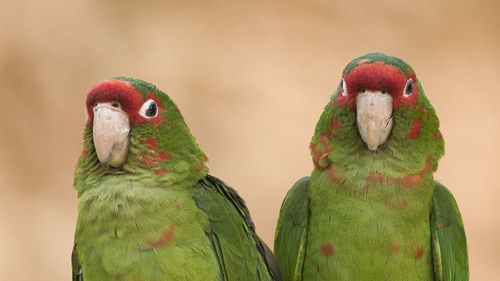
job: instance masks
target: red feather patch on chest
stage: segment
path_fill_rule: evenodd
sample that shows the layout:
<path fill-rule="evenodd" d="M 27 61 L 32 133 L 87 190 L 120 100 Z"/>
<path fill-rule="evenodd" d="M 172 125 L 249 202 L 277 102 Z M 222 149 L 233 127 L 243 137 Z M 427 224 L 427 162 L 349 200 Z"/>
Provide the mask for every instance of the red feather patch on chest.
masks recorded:
<path fill-rule="evenodd" d="M 157 240 L 148 240 L 144 242 L 151 248 L 156 249 L 162 248 L 166 246 L 172 242 L 176 235 L 176 229 L 175 225 L 170 225 L 168 229 L 162 232 L 160 236 Z"/>
<path fill-rule="evenodd" d="M 144 99 L 140 92 L 134 88 L 132 83 L 129 81 L 110 79 L 102 82 L 94 86 L 90 91 L 87 96 L 86 104 L 88 117 L 88 122 L 93 123 L 93 107 L 95 103 L 107 102 L 111 102 L 115 101 L 119 103 L 124 112 L 126 112 L 131 123 L 139 123 L 143 122 L 158 123 L 162 123 L 166 121 L 161 117 L 161 113 L 166 110 L 162 105 L 158 97 L 152 94 L 147 95 L 146 99 Z M 146 118 L 140 115 L 139 111 L 144 102 L 150 99 L 155 101 L 158 107 L 158 113 L 156 117 L 152 118 Z"/>
<path fill-rule="evenodd" d="M 407 175 L 401 178 L 396 178 L 395 181 L 398 184 L 408 188 L 412 188 L 421 185 L 423 182 L 423 176 L 432 171 L 433 169 L 434 160 L 432 157 L 428 157 L 422 170 L 417 173 Z"/>
<path fill-rule="evenodd" d="M 417 105 L 418 87 L 416 82 L 415 74 L 410 70 L 409 76 L 407 77 L 399 70 L 395 67 L 391 65 L 387 65 L 379 61 L 371 63 L 367 63 L 370 61 L 365 61 L 348 73 L 343 76 L 346 84 L 347 91 L 346 96 L 340 94 L 343 89 L 339 85 L 338 94 L 332 103 L 342 106 L 347 105 L 350 107 L 354 107 L 356 103 L 356 97 L 362 90 L 377 91 L 385 91 L 392 97 L 394 110 L 403 105 Z M 411 77 L 414 82 L 413 93 L 408 97 L 403 96 L 406 83 Z"/>
<path fill-rule="evenodd" d="M 345 181 L 345 179 L 340 176 L 335 170 L 333 166 L 329 166 L 331 167 L 327 170 L 327 175 L 331 182 L 336 183 L 343 184 Z M 345 186 L 348 187 L 349 189 L 349 186 Z"/>
<path fill-rule="evenodd" d="M 332 244 L 329 242 L 325 244 L 322 244 L 320 247 L 320 254 L 325 257 L 329 258 L 329 257 L 333 256 L 334 252 L 334 248 Z"/>
<path fill-rule="evenodd" d="M 399 241 L 393 240 L 395 241 L 392 241 L 389 247 L 389 251 L 388 255 L 389 257 L 393 256 L 399 252 L 400 250 L 400 245 Z"/>
<path fill-rule="evenodd" d="M 418 245 L 415 250 L 414 259 L 417 260 L 421 259 L 423 256 L 425 252 L 424 247 L 423 245 Z"/>
<path fill-rule="evenodd" d="M 360 191 L 363 193 L 367 193 L 374 185 L 391 183 L 395 183 L 404 187 L 409 188 L 417 187 L 423 183 L 423 176 L 432 171 L 433 169 L 434 160 L 432 157 L 428 157 L 425 162 L 424 166 L 421 171 L 398 178 L 391 178 L 384 175 L 380 173 L 375 172 L 371 173 L 366 177 L 365 182 L 363 186 Z M 340 182 L 340 177 L 334 174 L 333 179 L 331 175 L 328 175 L 330 179 L 335 182 Z M 405 207 L 408 202 L 400 202 L 401 204 L 388 207 L 394 207 L 398 210 L 398 207 Z"/>

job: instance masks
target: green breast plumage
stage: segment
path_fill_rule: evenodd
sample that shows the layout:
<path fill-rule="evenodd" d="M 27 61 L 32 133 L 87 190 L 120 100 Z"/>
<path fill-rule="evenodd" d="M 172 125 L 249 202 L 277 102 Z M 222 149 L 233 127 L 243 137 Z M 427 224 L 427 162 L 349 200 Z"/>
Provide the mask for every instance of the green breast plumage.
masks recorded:
<path fill-rule="evenodd" d="M 303 280 L 433 280 L 431 260 L 432 260 L 429 225 L 430 209 L 421 207 L 431 204 L 434 182 L 431 176 L 426 178 L 424 183 L 416 190 L 391 184 L 376 183 L 363 190 L 349 189 L 346 184 L 331 183 L 324 184 L 331 181 L 327 170 L 312 179 L 309 189 L 310 211 L 309 232 L 304 264 Z"/>
<path fill-rule="evenodd" d="M 190 280 L 218 280 L 217 261 L 205 232 L 209 224 L 207 216 L 198 208 L 192 198 L 192 189 L 167 189 L 141 186 L 125 177 L 116 176 L 108 179 L 98 186 L 84 193 L 80 198 L 78 223 L 75 238 L 78 249 L 80 262 L 83 266 L 84 281 L 103 280 Z"/>

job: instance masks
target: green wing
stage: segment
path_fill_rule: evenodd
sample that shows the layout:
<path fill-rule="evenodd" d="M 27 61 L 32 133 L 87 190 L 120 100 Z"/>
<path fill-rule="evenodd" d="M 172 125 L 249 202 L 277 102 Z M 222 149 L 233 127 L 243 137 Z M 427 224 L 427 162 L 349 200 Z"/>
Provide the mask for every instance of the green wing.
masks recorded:
<path fill-rule="evenodd" d="M 83 281 L 82 273 L 81 270 L 81 266 L 78 260 L 76 244 L 75 243 L 72 252 L 72 281 Z"/>
<path fill-rule="evenodd" d="M 262 240 L 256 234 L 254 225 L 252 221 L 247 208 L 237 192 L 220 180 L 209 175 L 197 183 L 199 184 L 194 187 L 194 193 L 193 197 L 197 205 L 209 218 L 209 228 L 206 232 L 211 242 L 218 259 L 220 267 L 221 280 L 282 280 L 280 271 L 272 253 Z"/>
<path fill-rule="evenodd" d="M 431 228 L 433 255 L 433 261 L 436 281 L 465 281 L 469 280 L 468 258 L 465 232 L 461 216 L 457 204 L 450 191 L 440 183 L 436 182 L 436 186 L 433 199 L 433 211 L 431 217 Z"/>
<path fill-rule="evenodd" d="M 309 216 L 309 207 L 308 188 L 311 177 L 304 177 L 296 182 L 287 194 L 282 204 L 276 231 L 274 247 L 274 252 L 283 272 L 285 280 L 290 281 L 297 281 L 302 280 L 302 268 L 304 259 L 307 240 Z"/>

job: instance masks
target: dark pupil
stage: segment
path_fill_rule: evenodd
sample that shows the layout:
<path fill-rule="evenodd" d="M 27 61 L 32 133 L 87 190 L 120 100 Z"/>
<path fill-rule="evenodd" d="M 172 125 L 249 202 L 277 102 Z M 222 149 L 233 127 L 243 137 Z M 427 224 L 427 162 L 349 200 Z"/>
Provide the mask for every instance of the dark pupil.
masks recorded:
<path fill-rule="evenodd" d="M 151 103 L 149 107 L 146 111 L 146 113 L 145 111 L 146 116 L 151 117 L 155 116 L 157 112 L 157 107 L 156 103 L 152 102 L 154 103 Z"/>
<path fill-rule="evenodd" d="M 413 84 L 411 80 L 407 82 L 406 89 L 406 93 L 407 95 L 412 93 L 413 91 Z"/>

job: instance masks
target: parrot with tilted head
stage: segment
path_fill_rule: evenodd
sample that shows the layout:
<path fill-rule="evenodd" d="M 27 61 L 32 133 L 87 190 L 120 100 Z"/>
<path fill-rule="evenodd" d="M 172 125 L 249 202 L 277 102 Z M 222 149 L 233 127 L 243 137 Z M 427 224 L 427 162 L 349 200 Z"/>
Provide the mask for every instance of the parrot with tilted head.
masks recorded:
<path fill-rule="evenodd" d="M 371 53 L 353 60 L 345 67 L 338 87 L 325 108 L 317 124 L 310 146 L 314 169 L 310 177 L 305 177 L 297 181 L 287 194 L 282 205 L 275 236 L 274 252 L 282 270 L 285 280 L 333 280 L 337 281 L 350 280 L 362 281 L 387 280 L 451 281 L 468 280 L 468 257 L 464 227 L 458 207 L 450 191 L 434 180 L 433 174 L 444 151 L 444 142 L 440 132 L 438 118 L 412 68 L 400 59 L 378 53 Z"/>
<path fill-rule="evenodd" d="M 279 269 L 270 250 L 256 234 L 254 226 L 244 202 L 233 189 L 217 178 L 208 174 L 207 159 L 190 132 L 177 107 L 169 97 L 150 83 L 133 78 L 119 77 L 101 82 L 91 89 L 86 100 L 88 118 L 84 131 L 84 147 L 74 174 L 74 186 L 78 193 L 78 214 L 72 258 L 73 280 L 78 281 L 146 280 L 151 281 L 180 280 L 281 280 Z"/>

